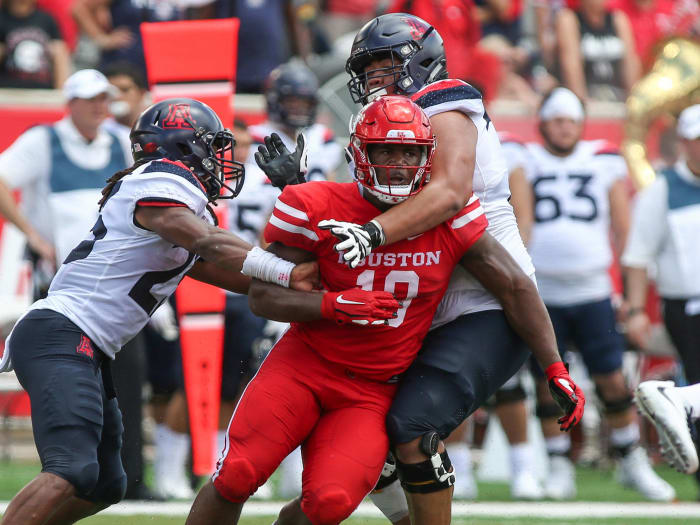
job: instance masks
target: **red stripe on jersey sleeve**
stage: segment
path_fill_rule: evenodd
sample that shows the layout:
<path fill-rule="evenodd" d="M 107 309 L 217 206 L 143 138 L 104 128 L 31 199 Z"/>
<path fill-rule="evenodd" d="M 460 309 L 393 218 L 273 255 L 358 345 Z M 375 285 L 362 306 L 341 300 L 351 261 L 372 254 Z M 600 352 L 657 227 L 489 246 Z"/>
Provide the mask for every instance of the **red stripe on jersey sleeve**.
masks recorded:
<path fill-rule="evenodd" d="M 476 196 L 472 195 L 467 204 L 461 211 L 448 221 L 451 234 L 458 243 L 458 249 L 457 254 L 460 256 L 482 236 L 488 224 L 484 210 Z"/>
<path fill-rule="evenodd" d="M 422 89 L 415 93 L 409 98 L 414 102 L 422 96 L 435 91 L 441 90 L 464 85 L 468 85 L 467 83 L 461 80 L 455 79 L 448 79 L 440 81 L 429 84 Z"/>
<path fill-rule="evenodd" d="M 288 186 L 278 198 L 269 221 L 265 228 L 264 235 L 267 242 L 279 242 L 288 246 L 301 248 L 312 252 L 320 238 L 315 228 L 311 215 L 305 204 L 299 196 L 295 186 Z"/>
<path fill-rule="evenodd" d="M 181 202 L 173 200 L 161 199 L 142 199 L 138 201 L 135 205 L 145 207 L 188 207 L 187 205 Z"/>

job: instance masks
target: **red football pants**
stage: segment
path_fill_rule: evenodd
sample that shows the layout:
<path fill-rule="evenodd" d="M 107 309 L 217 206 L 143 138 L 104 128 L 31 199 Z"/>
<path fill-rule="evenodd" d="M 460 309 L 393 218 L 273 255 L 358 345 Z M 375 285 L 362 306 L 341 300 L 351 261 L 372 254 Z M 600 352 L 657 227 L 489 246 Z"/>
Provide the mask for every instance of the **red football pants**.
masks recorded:
<path fill-rule="evenodd" d="M 231 502 L 244 502 L 264 483 L 288 454 L 301 444 L 304 467 L 302 479 L 302 510 L 314 525 L 336 524 L 347 518 L 377 483 L 388 449 L 385 419 L 396 389 L 396 384 L 381 383 L 354 376 L 343 367 L 326 361 L 289 331 L 274 347 L 243 394 L 230 422 L 224 453 L 212 478 L 215 487 L 222 496 Z"/>

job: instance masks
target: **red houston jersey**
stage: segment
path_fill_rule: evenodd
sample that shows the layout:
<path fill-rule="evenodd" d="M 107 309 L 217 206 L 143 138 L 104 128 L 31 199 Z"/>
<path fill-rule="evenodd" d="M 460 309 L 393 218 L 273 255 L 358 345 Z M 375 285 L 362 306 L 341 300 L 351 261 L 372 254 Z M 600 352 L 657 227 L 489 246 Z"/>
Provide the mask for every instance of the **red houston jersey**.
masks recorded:
<path fill-rule="evenodd" d="M 356 183 L 310 182 L 302 185 L 287 186 L 279 197 L 265 231 L 266 240 L 304 249 L 317 255 L 324 287 L 332 292 L 357 287 L 367 290 L 383 290 L 393 293 L 402 304 L 397 317 L 384 326 L 338 325 L 328 320 L 293 324 L 291 330 L 327 360 L 343 365 L 350 371 L 369 378 L 385 381 L 404 371 L 414 359 L 429 328 L 436 309 L 447 287 L 452 270 L 466 251 L 485 231 L 487 221 L 478 199 L 474 195 L 460 212 L 448 221 L 420 235 L 375 249 L 357 268 L 350 269 L 334 249 L 337 239 L 329 231 L 318 229 L 318 222 L 327 219 L 364 224 L 380 214 L 379 210 L 363 198 Z"/>

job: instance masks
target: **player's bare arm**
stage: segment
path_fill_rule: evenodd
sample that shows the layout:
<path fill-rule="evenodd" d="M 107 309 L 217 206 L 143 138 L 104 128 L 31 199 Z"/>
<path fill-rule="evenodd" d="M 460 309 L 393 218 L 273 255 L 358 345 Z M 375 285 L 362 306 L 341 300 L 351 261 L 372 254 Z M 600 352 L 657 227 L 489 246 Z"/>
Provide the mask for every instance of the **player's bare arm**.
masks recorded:
<path fill-rule="evenodd" d="M 470 272 L 477 280 L 499 300 L 510 325 L 529 347 L 540 365 L 547 373 L 552 394 L 567 415 L 559 421 L 562 425 L 562 430 L 567 430 L 580 421 L 585 401 L 582 391 L 569 378 L 558 352 L 556 339 L 550 318 L 534 283 L 522 270 L 518 264 L 502 246 L 489 233 L 484 233 L 482 237 L 467 251 L 461 261 L 462 266 Z M 560 383 L 561 378 L 565 384 Z M 565 398 L 560 397 L 564 393 Z"/>
<path fill-rule="evenodd" d="M 400 305 L 392 295 L 386 292 L 379 292 L 356 289 L 335 293 L 328 292 L 314 293 L 302 293 L 280 288 L 276 285 L 253 279 L 248 292 L 251 311 L 261 317 L 284 322 L 299 322 L 331 319 L 339 323 L 351 322 L 360 325 L 381 325 L 395 316 Z M 275 242 L 268 247 L 268 251 L 300 265 L 307 264 L 315 264 L 315 255 L 305 250 Z"/>
<path fill-rule="evenodd" d="M 206 261 L 218 267 L 238 273 L 242 270 L 244 262 L 249 251 L 254 247 L 226 230 L 208 224 L 196 216 L 187 208 L 181 207 L 157 208 L 137 207 L 134 214 L 137 222 L 143 227 L 156 233 L 166 240 L 189 251 L 194 253 Z M 292 271 L 290 279 L 290 286 L 296 289 L 309 291 L 313 289 L 317 281 L 317 269 L 314 262 L 309 264 L 295 267 Z"/>
<path fill-rule="evenodd" d="M 535 285 L 511 256 L 491 235 L 485 233 L 464 256 L 460 263 L 481 283 L 498 298 L 512 327 L 526 342 L 543 369 L 556 362 L 561 360 L 557 348 L 556 340 L 549 316 Z"/>
<path fill-rule="evenodd" d="M 424 232 L 443 222 L 454 215 L 464 207 L 472 193 L 472 179 L 475 165 L 477 134 L 477 128 L 468 116 L 458 111 L 449 111 L 431 117 L 430 122 L 439 144 L 434 157 L 430 184 L 426 185 L 424 190 L 384 213 L 376 218 L 382 227 L 387 244 L 395 242 Z"/>
<path fill-rule="evenodd" d="M 199 259 L 187 273 L 187 276 L 199 281 L 239 294 L 247 294 L 251 282 L 251 278 L 239 272 L 222 272 L 220 267 L 216 265 Z"/>

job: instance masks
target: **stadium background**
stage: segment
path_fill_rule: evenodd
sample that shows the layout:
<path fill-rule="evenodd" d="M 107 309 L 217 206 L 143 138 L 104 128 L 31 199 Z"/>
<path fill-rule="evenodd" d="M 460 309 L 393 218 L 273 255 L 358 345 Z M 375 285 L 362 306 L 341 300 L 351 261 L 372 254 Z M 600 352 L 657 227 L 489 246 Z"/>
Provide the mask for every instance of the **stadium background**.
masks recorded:
<path fill-rule="evenodd" d="M 0 377 L 0 501 L 9 500 L 36 472 L 36 458 L 32 456 L 31 437 L 28 425 L 29 403 L 9 374 Z M 0 93 L 0 112 L 3 124 L 0 128 L 0 151 L 4 150 L 20 134 L 33 125 L 53 122 L 65 115 L 64 102 L 60 90 L 1 88 Z M 29 266 L 23 260 L 23 239 L 19 233 L 0 219 L 0 328 L 6 332 L 22 310 L 29 304 L 30 288 Z M 535 107 L 525 101 L 496 95 L 489 98 L 487 108 L 499 132 L 509 132 L 524 141 L 537 140 Z M 584 138 L 603 138 L 618 146 L 625 137 L 625 101 L 598 100 L 588 99 L 587 104 L 587 119 Z M 615 485 L 608 464 L 579 468 L 579 500 L 594 502 L 641 502 L 640 497 Z M 347 134 L 347 118 L 353 109 L 346 92 L 346 75 L 341 72 L 331 76 L 320 88 L 322 104 L 321 119 L 333 128 L 341 145 Z M 494 461 L 490 474 L 481 477 L 479 501 L 508 501 L 509 497 L 503 466 L 496 460 L 505 445 L 495 423 L 476 444 L 483 445 L 483 461 Z M 587 515 L 584 507 L 576 517 L 586 522 L 607 523 L 668 523 L 674 520 L 685 523 L 700 522 L 700 512 L 693 506 L 687 508 L 676 505 L 661 510 L 637 506 L 637 516 L 625 516 L 625 507 L 621 505 L 618 513 L 622 516 L 612 521 Z M 575 512 L 559 514 L 555 506 L 549 516 L 547 503 L 532 503 L 512 517 L 505 510 L 499 519 L 498 509 L 479 511 L 478 504 L 472 507 L 474 514 L 469 523 L 540 523 L 551 518 L 557 523 L 579 522 L 563 516 L 575 516 Z M 228 100 L 224 114 L 230 124 L 234 116 L 252 124 L 265 120 L 265 106 L 262 94 L 236 92 L 235 66 L 229 65 L 230 89 L 235 92 Z M 667 376 L 675 373 L 674 360 L 667 349 L 660 349 L 659 356 L 635 355 L 630 358 L 631 375 L 636 377 Z M 56 14 L 68 44 L 75 43 L 80 34 L 70 18 L 70 1 L 40 2 L 41 6 Z M 697 494 L 692 480 L 661 466 L 661 474 L 675 486 L 680 501 L 695 501 Z M 672 125 L 672 119 L 658 119 L 648 135 L 647 150 L 651 160 L 659 157 L 659 138 L 661 130 Z M 519 9 L 530 29 L 530 40 L 536 42 L 532 20 L 535 6 L 516 2 L 509 3 L 513 9 Z M 154 518 L 148 511 L 143 523 L 181 523 L 182 518 Z M 200 62 L 196 76 L 180 80 L 227 81 L 223 78 L 214 79 L 200 74 L 205 67 Z M 162 98 L 157 82 L 158 78 L 149 70 L 149 80 L 154 98 Z M 121 518 L 98 517 L 85 521 L 92 523 L 122 523 Z M 152 61 L 167 60 L 161 53 L 173 54 L 181 49 L 155 50 Z M 653 454 L 655 445 L 653 433 L 646 427 L 646 436 Z M 359 517 L 353 523 L 382 523 L 370 517 Z M 308 4 L 296 2 L 294 7 L 299 15 Z M 481 414 L 483 421 L 477 421 L 475 429 L 484 428 L 487 415 Z M 535 86 L 534 69 L 525 78 Z M 185 91 L 196 94 L 199 88 L 188 85 Z M 165 92 L 173 94 L 178 87 L 168 86 Z M 486 87 L 486 91 L 499 91 L 496 85 Z M 609 518 L 616 515 L 615 509 L 608 509 Z M 254 517 L 241 523 L 258 523 Z M 669 2 L 677 8 L 685 2 Z M 610 273 L 619 280 L 617 271 L 613 268 Z M 208 65 L 214 70 L 218 65 L 213 61 Z M 202 93 L 212 93 L 210 84 Z M 590 514 L 595 514 L 595 506 L 589 506 Z M 324 17 L 321 9 L 315 16 Z M 456 509 L 455 516 L 459 516 L 461 507 Z M 365 510 L 365 514 L 372 515 L 372 510 Z M 269 509 L 261 507 L 261 514 Z M 223 88 L 217 84 L 214 91 Z M 540 517 L 528 518 L 528 514 Z"/>

